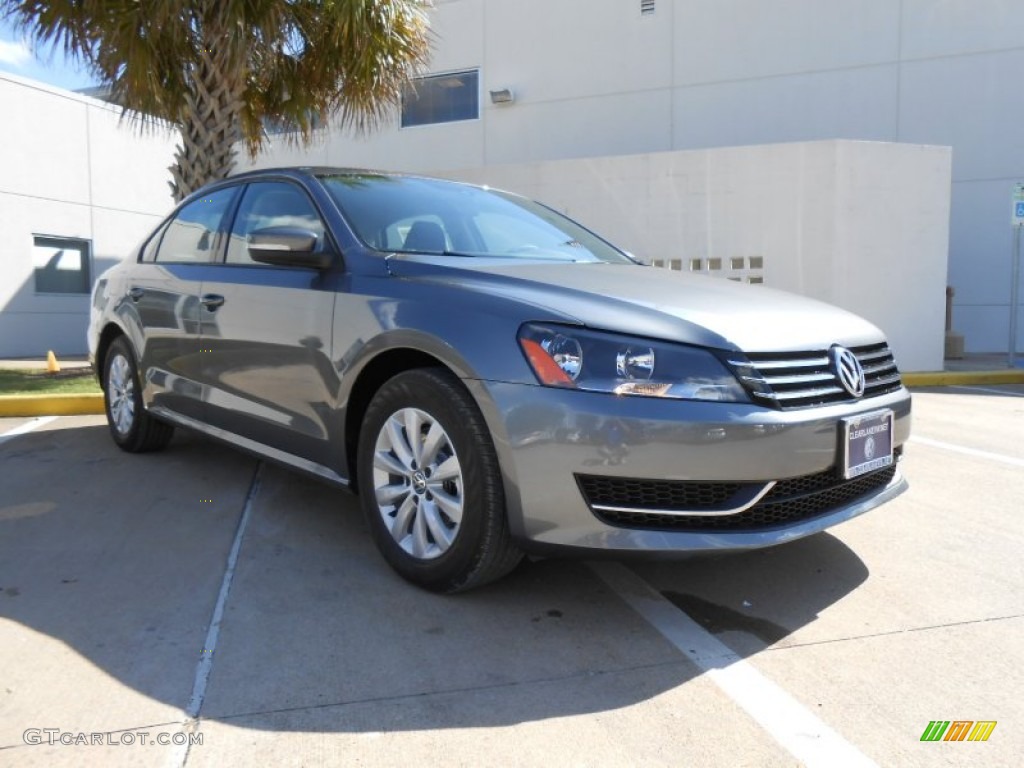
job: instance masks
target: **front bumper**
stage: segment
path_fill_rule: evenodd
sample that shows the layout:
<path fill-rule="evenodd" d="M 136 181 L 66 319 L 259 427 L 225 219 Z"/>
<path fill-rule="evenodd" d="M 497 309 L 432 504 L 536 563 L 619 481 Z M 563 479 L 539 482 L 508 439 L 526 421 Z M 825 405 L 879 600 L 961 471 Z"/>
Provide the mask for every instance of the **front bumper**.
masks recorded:
<path fill-rule="evenodd" d="M 470 381 L 469 385 L 490 424 L 502 466 L 511 531 L 527 551 L 578 549 L 585 554 L 609 551 L 669 555 L 677 553 L 749 549 L 775 545 L 809 535 L 863 513 L 901 494 L 908 484 L 897 470 L 888 482 L 816 516 L 772 526 L 737 530 L 684 530 L 612 525 L 599 519 L 586 502 L 577 482 L 579 475 L 702 482 L 763 483 L 824 473 L 838 463 L 840 418 L 889 407 L 894 413 L 893 448 L 905 444 L 910 432 L 910 396 L 906 389 L 857 402 L 786 411 L 739 403 L 709 403 L 607 395 L 518 384 Z"/>

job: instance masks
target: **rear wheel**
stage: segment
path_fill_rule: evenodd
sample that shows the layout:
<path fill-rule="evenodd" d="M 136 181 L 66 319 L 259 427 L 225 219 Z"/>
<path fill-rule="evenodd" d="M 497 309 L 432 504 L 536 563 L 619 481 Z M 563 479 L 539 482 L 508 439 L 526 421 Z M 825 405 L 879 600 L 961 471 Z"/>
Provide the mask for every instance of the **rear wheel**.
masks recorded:
<path fill-rule="evenodd" d="M 126 338 L 122 336 L 112 342 L 106 356 L 103 372 L 105 407 L 109 428 L 114 442 L 123 450 L 130 452 L 144 452 L 160 450 L 169 443 L 173 435 L 173 427 L 150 416 L 143 407 L 138 371 L 134 355 Z"/>
<path fill-rule="evenodd" d="M 371 401 L 363 423 L 358 450 L 359 485 L 363 508 L 376 543 L 386 560 L 404 578 L 423 587 L 439 592 L 457 592 L 481 585 L 507 574 L 523 557 L 509 534 L 499 467 L 491 438 L 476 404 L 457 379 L 444 369 L 424 369 L 401 373 L 384 384 Z"/>

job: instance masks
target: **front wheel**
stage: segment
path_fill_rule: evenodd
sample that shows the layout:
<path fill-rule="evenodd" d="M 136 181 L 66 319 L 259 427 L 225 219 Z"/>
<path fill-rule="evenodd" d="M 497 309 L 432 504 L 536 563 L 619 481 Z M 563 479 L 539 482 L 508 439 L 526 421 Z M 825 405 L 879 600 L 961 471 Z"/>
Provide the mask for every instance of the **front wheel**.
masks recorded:
<path fill-rule="evenodd" d="M 363 508 L 375 542 L 388 563 L 407 580 L 433 591 L 454 592 L 476 587 L 505 575 L 517 565 L 522 556 L 510 539 L 500 472 L 493 444 L 479 409 L 456 377 L 442 369 L 420 369 L 399 374 L 385 383 L 372 399 L 364 420 L 358 448 L 358 478 Z"/>
<path fill-rule="evenodd" d="M 123 450 L 130 452 L 143 452 L 160 450 L 169 443 L 173 435 L 173 427 L 155 419 L 144 410 L 137 367 L 133 352 L 126 338 L 122 336 L 113 341 L 109 348 L 105 359 L 103 373 L 103 384 L 106 414 L 111 435 L 115 443 Z"/>

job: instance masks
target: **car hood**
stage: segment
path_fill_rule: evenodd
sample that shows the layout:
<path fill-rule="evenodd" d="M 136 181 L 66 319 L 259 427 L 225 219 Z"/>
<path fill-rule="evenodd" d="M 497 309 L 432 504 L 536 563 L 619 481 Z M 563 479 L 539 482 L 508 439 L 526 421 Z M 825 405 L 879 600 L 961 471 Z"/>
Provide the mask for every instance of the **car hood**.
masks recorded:
<path fill-rule="evenodd" d="M 420 282 L 443 282 L 446 286 L 486 293 L 546 310 L 563 320 L 596 328 L 726 349 L 735 348 L 750 352 L 824 349 L 834 343 L 853 346 L 885 340 L 881 330 L 858 316 L 825 303 L 757 285 L 741 284 L 720 278 L 629 264 L 530 262 L 464 257 L 404 255 L 390 258 L 387 266 L 393 276 Z M 525 306 L 523 321 L 549 319 L 531 315 Z"/>

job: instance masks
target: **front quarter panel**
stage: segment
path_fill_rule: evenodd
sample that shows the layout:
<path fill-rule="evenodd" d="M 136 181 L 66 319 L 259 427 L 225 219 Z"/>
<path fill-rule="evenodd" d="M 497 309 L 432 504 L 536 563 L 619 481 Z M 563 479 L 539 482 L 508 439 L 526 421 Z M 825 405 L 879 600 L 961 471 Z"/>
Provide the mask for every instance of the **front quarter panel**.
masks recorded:
<path fill-rule="evenodd" d="M 520 302 L 477 295 L 459 288 L 435 284 L 427 285 L 391 277 L 362 276 L 353 276 L 348 291 L 339 297 L 334 323 L 335 363 L 341 376 L 350 377 L 370 358 L 390 349 L 407 348 L 422 351 L 440 359 L 461 378 L 537 383 L 518 345 L 517 332 L 524 320 L 571 323 L 573 319 L 547 309 L 526 307 Z"/>

